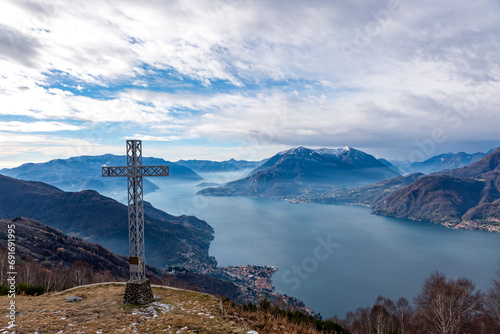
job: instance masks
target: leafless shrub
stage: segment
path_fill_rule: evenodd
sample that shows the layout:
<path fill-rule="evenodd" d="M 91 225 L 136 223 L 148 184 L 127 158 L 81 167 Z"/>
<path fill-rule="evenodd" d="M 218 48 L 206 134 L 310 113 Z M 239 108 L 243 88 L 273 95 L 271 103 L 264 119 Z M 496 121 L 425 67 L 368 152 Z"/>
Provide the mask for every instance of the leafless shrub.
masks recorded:
<path fill-rule="evenodd" d="M 473 324 L 474 318 L 479 314 L 482 304 L 482 294 L 475 290 L 475 286 L 470 280 L 463 278 L 455 280 L 447 280 L 444 274 L 435 272 L 424 283 L 421 293 L 414 299 L 417 306 L 417 313 L 423 320 L 427 333 L 434 334 L 461 334 L 472 333 L 471 329 Z"/>

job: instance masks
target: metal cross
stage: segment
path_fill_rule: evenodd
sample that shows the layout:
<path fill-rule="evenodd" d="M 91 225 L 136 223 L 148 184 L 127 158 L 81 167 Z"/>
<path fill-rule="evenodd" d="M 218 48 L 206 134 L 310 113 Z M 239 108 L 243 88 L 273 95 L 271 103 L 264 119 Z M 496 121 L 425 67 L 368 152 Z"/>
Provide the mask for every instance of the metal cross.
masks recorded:
<path fill-rule="evenodd" d="M 129 250 L 130 282 L 142 282 L 145 278 L 145 257 L 144 234 L 144 214 L 143 191 L 143 177 L 152 176 L 169 176 L 169 166 L 142 166 L 142 142 L 139 140 L 127 140 L 126 144 L 127 156 L 127 166 L 107 167 L 102 167 L 102 177 L 127 177 L 128 183 L 128 215 L 129 237 Z"/>

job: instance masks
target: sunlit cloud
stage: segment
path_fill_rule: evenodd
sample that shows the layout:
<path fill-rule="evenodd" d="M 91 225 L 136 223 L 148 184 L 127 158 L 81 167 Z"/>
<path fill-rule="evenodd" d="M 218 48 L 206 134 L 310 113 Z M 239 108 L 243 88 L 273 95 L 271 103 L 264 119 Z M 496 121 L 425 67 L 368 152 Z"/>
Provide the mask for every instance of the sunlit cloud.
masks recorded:
<path fill-rule="evenodd" d="M 165 137 L 153 136 L 137 134 L 132 135 L 134 136 L 129 137 L 125 137 L 122 139 L 131 139 L 147 141 L 157 141 L 161 142 L 164 141 L 166 142 L 180 140 L 181 138 L 182 137 L 175 136 Z"/>
<path fill-rule="evenodd" d="M 58 158 L 70 158 L 68 157 L 90 154 L 104 154 L 110 152 L 114 147 L 86 139 L 61 137 L 60 136 L 27 134 L 26 133 L 16 134 L 8 132 L 0 132 L 0 140 L 3 144 L 5 148 L 0 151 L 0 168 L 9 167 L 13 167 L 20 164 L 15 162 L 22 162 L 25 156 L 30 157 L 29 162 L 40 162 Z"/>
<path fill-rule="evenodd" d="M 15 121 L 9 122 L 0 122 L 0 131 L 21 132 L 44 132 L 67 131 L 72 131 L 81 130 L 83 127 L 59 122 L 33 122 L 31 123 Z"/>
<path fill-rule="evenodd" d="M 88 1 L 70 5 L 51 1 L 6 0 L 0 13 L 0 129 L 4 136 L 13 132 L 27 134 L 44 132 L 56 141 L 45 140 L 46 151 L 34 146 L 38 154 L 56 153 L 65 135 L 89 143 L 82 152 L 100 152 L 109 136 L 119 139 L 133 135 L 144 140 L 174 143 L 193 140 L 206 142 L 207 148 L 213 141 L 228 147 L 227 154 L 242 141 L 267 152 L 269 148 L 301 145 L 338 147 L 347 145 L 365 148 L 377 148 L 399 156 L 415 149 L 417 143 L 429 139 L 437 128 L 447 139 L 435 147 L 434 153 L 449 150 L 460 151 L 464 142 L 477 142 L 476 149 L 486 151 L 491 143 L 499 140 L 495 126 L 500 120 L 500 67 L 498 61 L 500 50 L 499 2 L 491 0 L 476 3 L 424 0 L 417 3 L 399 0 L 342 2 L 260 1 L 193 0 L 173 1 Z M 20 140 L 8 148 L 27 156 L 35 142 Z M 114 132 L 92 137 L 84 134 L 103 127 L 112 127 Z"/>

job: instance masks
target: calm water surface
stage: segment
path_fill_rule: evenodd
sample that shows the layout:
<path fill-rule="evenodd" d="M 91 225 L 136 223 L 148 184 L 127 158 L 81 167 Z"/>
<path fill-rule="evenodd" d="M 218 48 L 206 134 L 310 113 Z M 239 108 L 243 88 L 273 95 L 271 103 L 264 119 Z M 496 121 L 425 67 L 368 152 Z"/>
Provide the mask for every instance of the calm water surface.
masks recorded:
<path fill-rule="evenodd" d="M 194 195 L 200 188 L 195 186 L 202 181 L 189 184 L 175 185 L 163 179 L 151 179 L 160 187 L 159 191 L 146 195 L 145 199 L 155 206 L 172 214 L 190 214 L 207 221 L 215 230 L 215 238 L 210 247 L 210 254 L 216 257 L 220 266 L 244 264 L 271 265 L 279 268 L 273 279 L 278 292 L 297 297 L 325 317 L 336 315 L 343 319 L 346 312 L 360 307 L 371 306 L 379 294 L 394 299 L 405 297 L 410 300 L 417 295 L 424 280 L 434 271 L 442 271 L 450 278 L 466 277 L 475 282 L 477 287 L 484 291 L 488 289 L 499 267 L 500 253 L 500 234 L 484 232 L 455 230 L 432 224 L 372 215 L 370 209 L 362 207 L 310 204 L 290 204 L 284 201 L 263 200 L 238 197 L 204 197 Z M 221 183 L 239 177 L 241 173 L 225 174 L 204 174 L 205 180 Z"/>

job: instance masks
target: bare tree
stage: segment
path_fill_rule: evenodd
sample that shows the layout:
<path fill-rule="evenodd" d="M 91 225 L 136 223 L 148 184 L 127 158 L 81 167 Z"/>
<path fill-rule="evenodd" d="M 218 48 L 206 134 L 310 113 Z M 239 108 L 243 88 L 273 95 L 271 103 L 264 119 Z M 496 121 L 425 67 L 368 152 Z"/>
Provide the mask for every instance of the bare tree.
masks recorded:
<path fill-rule="evenodd" d="M 168 286 L 174 286 L 176 281 L 176 279 L 174 275 L 169 275 L 167 274 L 162 280 L 162 284 Z"/>
<path fill-rule="evenodd" d="M 113 282 L 118 280 L 111 272 L 109 269 L 107 269 L 103 272 L 99 272 L 93 275 L 93 279 L 92 281 L 93 283 L 108 282 Z"/>
<path fill-rule="evenodd" d="M 92 272 L 88 263 L 87 262 L 78 260 L 73 263 L 72 268 L 73 283 L 77 286 L 86 284 L 90 282 L 92 278 Z"/>
<path fill-rule="evenodd" d="M 370 313 L 370 320 L 373 327 L 373 332 L 376 334 L 383 334 L 388 333 L 389 324 L 387 320 L 391 317 L 390 316 L 385 308 L 381 305 L 374 305 L 371 310 Z"/>
<path fill-rule="evenodd" d="M 346 323 L 348 323 L 352 333 L 355 334 L 373 334 L 371 319 L 370 314 L 370 308 L 359 308 L 354 312 L 349 312 L 346 316 Z"/>
<path fill-rule="evenodd" d="M 447 281 L 445 275 L 437 272 L 432 274 L 425 282 L 419 295 L 415 298 L 415 302 L 418 308 L 418 312 L 425 324 L 427 333 L 432 334 L 461 334 L 470 333 L 469 327 L 480 310 L 482 302 L 482 296 L 480 292 L 475 290 L 475 286 L 470 280 L 463 278 Z"/>
<path fill-rule="evenodd" d="M 500 331 L 500 271 L 497 275 L 497 279 L 493 281 L 493 287 L 489 291 L 485 299 L 485 312 L 491 321 L 498 331 Z"/>
<path fill-rule="evenodd" d="M 397 324 L 399 334 L 408 334 L 411 330 L 411 326 L 413 318 L 413 311 L 411 306 L 408 300 L 404 298 L 399 298 L 396 303 L 396 310 L 395 315 L 397 320 L 398 326 Z"/>
<path fill-rule="evenodd" d="M 395 316 L 396 308 L 393 301 L 389 299 L 379 295 L 370 313 L 370 318 L 373 328 L 374 333 L 379 334 L 393 333 L 395 330 Z"/>
<path fill-rule="evenodd" d="M 50 270 L 46 268 L 42 268 L 39 273 L 39 278 L 38 278 L 41 284 L 42 284 L 46 291 L 51 291 L 55 290 L 56 286 L 56 282 L 55 273 Z"/>
<path fill-rule="evenodd" d="M 20 282 L 24 282 L 28 285 L 31 286 L 35 284 L 38 276 L 39 276 L 39 272 L 40 268 L 39 264 L 30 256 L 26 256 L 24 262 L 19 265 L 17 271 L 18 269 L 19 276 L 18 281 Z"/>

